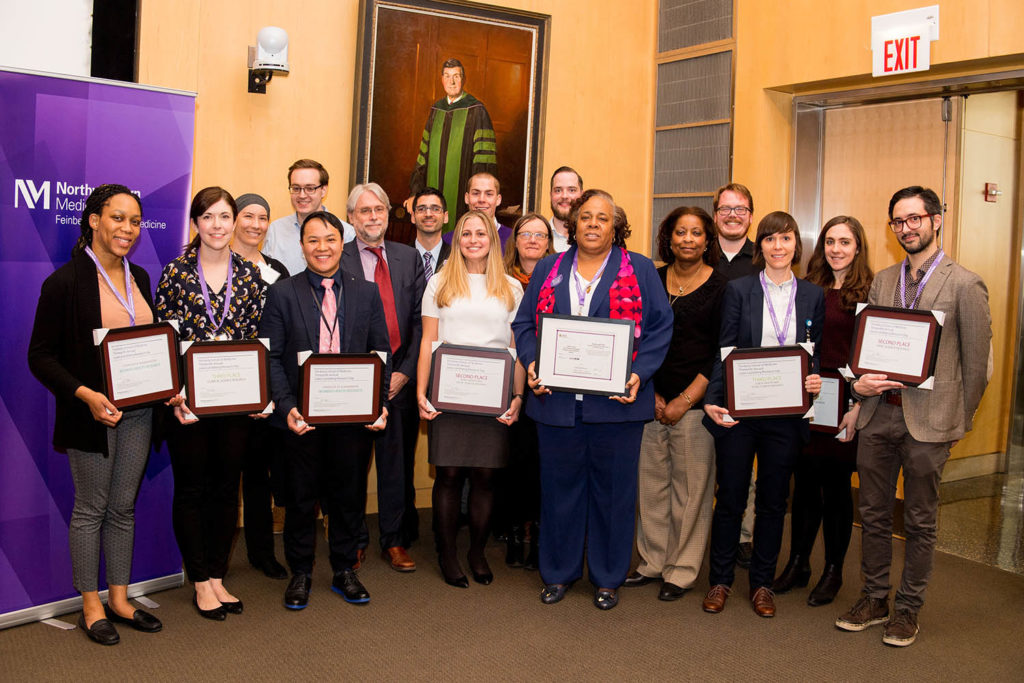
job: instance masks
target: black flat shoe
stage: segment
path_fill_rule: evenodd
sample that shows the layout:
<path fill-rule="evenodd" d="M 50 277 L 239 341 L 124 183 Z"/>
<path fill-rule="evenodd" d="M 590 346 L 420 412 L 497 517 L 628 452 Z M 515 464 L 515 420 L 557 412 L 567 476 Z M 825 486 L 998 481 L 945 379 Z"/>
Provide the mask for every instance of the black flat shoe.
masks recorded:
<path fill-rule="evenodd" d="M 357 575 L 354 569 L 348 568 L 335 573 L 332 583 L 332 590 L 341 595 L 346 602 L 353 604 L 365 604 L 369 602 L 370 596 L 368 592 L 359 580 Z"/>
<path fill-rule="evenodd" d="M 807 557 L 798 556 L 791 556 L 783 571 L 774 581 L 771 587 L 772 592 L 776 594 L 783 594 L 788 592 L 794 588 L 802 588 L 808 585 L 811 573 Z"/>
<path fill-rule="evenodd" d="M 244 606 L 241 600 L 231 602 L 222 602 L 222 606 L 227 613 L 230 614 L 238 615 L 243 613 Z"/>
<path fill-rule="evenodd" d="M 106 619 L 100 619 L 94 622 L 91 628 L 86 626 L 84 611 L 78 619 L 78 626 L 90 639 L 102 645 L 109 646 L 115 645 L 119 643 L 119 635 L 116 629 L 112 623 Z"/>
<path fill-rule="evenodd" d="M 226 619 L 227 613 L 223 605 L 221 605 L 215 608 L 206 610 L 201 608 L 198 603 L 198 598 L 197 593 L 194 593 L 193 598 L 193 604 L 196 610 L 203 618 L 219 621 L 223 621 Z"/>
<path fill-rule="evenodd" d="M 609 610 L 618 605 L 618 596 L 616 590 L 599 588 L 595 591 L 594 600 L 594 605 L 601 610 Z"/>
<path fill-rule="evenodd" d="M 302 573 L 296 573 L 292 577 L 284 594 L 284 606 L 289 609 L 296 610 L 304 609 L 307 605 L 311 588 L 311 579 L 310 575 Z"/>
<path fill-rule="evenodd" d="M 814 607 L 830 604 L 835 598 L 843 583 L 842 570 L 841 566 L 831 565 L 827 565 L 819 581 L 809 595 L 807 601 L 808 605 Z"/>
<path fill-rule="evenodd" d="M 658 594 L 658 599 L 662 601 L 673 601 L 682 597 L 688 590 L 669 582 L 664 582 Z"/>
<path fill-rule="evenodd" d="M 561 601 L 564 597 L 571 584 L 549 584 L 545 586 L 540 595 L 542 603 L 550 605 Z"/>
<path fill-rule="evenodd" d="M 266 577 L 277 580 L 283 580 L 288 578 L 288 570 L 273 557 L 269 557 L 261 560 L 249 560 L 251 566 L 256 569 L 262 572 Z"/>
<path fill-rule="evenodd" d="M 132 618 L 125 618 L 116 613 L 109 605 L 105 605 L 105 612 L 108 620 L 115 623 L 125 624 L 130 626 L 137 631 L 153 633 L 160 631 L 162 628 L 162 622 L 156 617 L 151 614 L 140 609 L 136 609 L 133 614 Z"/>

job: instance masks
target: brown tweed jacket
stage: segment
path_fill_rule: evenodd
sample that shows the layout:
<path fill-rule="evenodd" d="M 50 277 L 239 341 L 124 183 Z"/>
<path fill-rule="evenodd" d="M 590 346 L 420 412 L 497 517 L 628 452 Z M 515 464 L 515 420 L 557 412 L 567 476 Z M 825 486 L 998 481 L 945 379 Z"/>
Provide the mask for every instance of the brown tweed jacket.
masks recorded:
<path fill-rule="evenodd" d="M 957 264 L 947 254 L 933 273 L 921 295 L 917 308 L 944 311 L 945 319 L 941 334 L 935 371 L 935 384 L 932 390 L 909 388 L 902 391 L 904 417 L 911 436 L 921 442 L 947 442 L 959 440 L 972 428 L 974 416 L 988 381 L 988 367 L 991 337 L 991 322 L 987 288 L 979 276 Z M 868 298 L 870 304 L 892 306 L 902 261 L 878 273 L 874 280 Z M 874 415 L 880 397 L 872 397 L 863 401 L 857 424 L 858 429 L 865 427 Z"/>

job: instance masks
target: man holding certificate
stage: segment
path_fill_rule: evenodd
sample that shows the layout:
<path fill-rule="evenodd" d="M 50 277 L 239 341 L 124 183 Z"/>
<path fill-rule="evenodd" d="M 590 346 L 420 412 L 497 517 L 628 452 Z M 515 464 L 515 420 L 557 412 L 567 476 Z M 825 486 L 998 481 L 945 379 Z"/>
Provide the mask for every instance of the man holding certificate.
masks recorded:
<path fill-rule="evenodd" d="M 712 521 L 709 581 L 712 585 L 703 602 L 704 612 L 721 613 L 732 588 L 742 517 L 746 504 L 755 453 L 759 464 L 755 496 L 755 521 L 752 557 L 749 572 L 750 600 L 755 613 L 762 617 L 775 616 L 774 595 L 771 591 L 783 530 L 790 479 L 802 444 L 809 438 L 808 421 L 787 411 L 781 416 L 736 419 L 727 408 L 731 399 L 756 414 L 776 416 L 777 398 L 783 395 L 797 403 L 807 394 L 817 394 L 822 383 L 816 371 L 825 313 L 823 289 L 794 276 L 790 266 L 800 258 L 801 246 L 797 223 L 788 213 L 776 211 L 765 216 L 758 225 L 754 263 L 765 267 L 760 273 L 730 281 L 724 296 L 720 337 L 723 357 L 730 348 L 789 347 L 805 341 L 814 344 L 809 374 L 775 369 L 745 377 L 742 390 L 736 372 L 727 388 L 725 378 L 726 358 L 716 358 L 705 400 L 704 424 L 715 438 L 716 458 L 717 501 Z M 770 354 L 765 353 L 763 367 L 770 367 Z"/>
<path fill-rule="evenodd" d="M 315 548 L 315 505 L 322 498 L 330 511 L 328 538 L 333 577 L 332 589 L 350 603 L 368 603 L 369 595 L 355 573 L 358 537 L 364 523 L 363 498 L 366 484 L 360 470 L 372 445 L 372 431 L 381 431 L 386 424 L 387 407 L 378 421 L 365 427 L 346 424 L 311 426 L 299 410 L 299 355 L 317 351 L 322 354 L 364 353 L 391 348 L 378 286 L 340 269 L 344 229 L 339 218 L 326 212 L 313 212 L 303 222 L 299 238 L 308 269 L 276 283 L 269 290 L 259 333 L 270 340 L 270 370 L 272 394 L 276 406 L 271 424 L 286 431 L 288 493 L 284 537 L 285 558 L 293 575 L 283 599 L 287 609 L 303 609 L 308 603 Z M 390 380 L 390 359 L 384 368 L 384 387 Z M 316 387 L 303 387 L 309 393 Z"/>
<path fill-rule="evenodd" d="M 860 436 L 857 457 L 862 525 L 862 571 L 865 581 L 861 599 L 835 622 L 838 628 L 857 632 L 884 622 L 883 643 L 894 646 L 912 645 L 919 630 L 917 617 L 932 569 L 936 531 L 939 481 L 951 447 L 968 432 L 987 383 L 991 336 L 991 321 L 986 287 L 980 277 L 955 263 L 940 248 L 937 239 L 942 223 L 943 206 L 935 192 L 917 185 L 895 192 L 889 203 L 889 224 L 907 255 L 904 261 L 877 274 L 868 296 L 868 304 L 941 312 L 943 318 L 932 388 L 910 388 L 879 373 L 866 373 L 851 383 L 852 392 L 863 400 L 857 426 Z M 892 614 L 889 609 L 892 517 L 897 478 L 901 467 L 904 475 L 906 550 L 901 583 L 895 595 Z"/>

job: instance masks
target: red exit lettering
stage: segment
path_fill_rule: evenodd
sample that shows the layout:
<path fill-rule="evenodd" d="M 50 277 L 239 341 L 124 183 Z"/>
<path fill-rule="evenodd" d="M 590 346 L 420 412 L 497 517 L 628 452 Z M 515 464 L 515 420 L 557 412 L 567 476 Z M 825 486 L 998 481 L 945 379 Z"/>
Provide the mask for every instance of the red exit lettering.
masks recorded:
<path fill-rule="evenodd" d="M 886 40 L 884 44 L 884 64 L 883 68 L 885 72 L 897 72 L 917 68 L 918 62 L 918 44 L 921 36 L 912 36 L 905 38 Z"/>

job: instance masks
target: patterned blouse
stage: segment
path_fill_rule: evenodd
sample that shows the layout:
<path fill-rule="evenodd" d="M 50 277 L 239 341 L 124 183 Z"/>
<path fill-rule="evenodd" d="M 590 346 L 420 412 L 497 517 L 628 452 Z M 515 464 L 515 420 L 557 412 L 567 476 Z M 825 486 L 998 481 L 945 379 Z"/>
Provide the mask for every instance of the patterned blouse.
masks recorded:
<path fill-rule="evenodd" d="M 209 318 L 197 272 L 197 249 L 190 249 L 183 255 L 173 260 L 164 267 L 157 289 L 155 307 L 159 320 L 179 320 L 179 336 L 182 340 L 207 341 L 222 333 L 232 340 L 257 338 L 267 287 L 255 266 L 237 254 L 232 253 L 233 281 L 230 307 L 221 330 L 216 330 L 216 323 Z M 219 322 L 224 313 L 225 283 L 218 292 L 209 291 L 214 315 Z"/>

